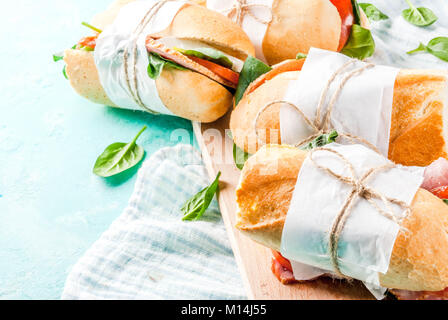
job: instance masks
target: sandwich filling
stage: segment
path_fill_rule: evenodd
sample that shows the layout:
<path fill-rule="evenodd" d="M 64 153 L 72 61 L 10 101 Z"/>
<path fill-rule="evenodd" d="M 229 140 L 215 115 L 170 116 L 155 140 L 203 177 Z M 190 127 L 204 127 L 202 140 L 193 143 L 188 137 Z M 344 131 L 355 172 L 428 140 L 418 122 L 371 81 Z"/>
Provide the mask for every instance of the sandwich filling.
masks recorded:
<path fill-rule="evenodd" d="M 244 62 L 234 57 L 212 47 L 199 41 L 179 39 L 172 37 L 160 37 L 148 36 L 146 42 L 146 47 L 148 51 L 150 63 L 148 67 L 148 75 L 154 79 L 160 74 L 161 70 L 160 66 L 164 66 L 180 69 L 186 69 L 200 73 L 221 84 L 229 88 L 235 89 L 238 85 L 239 75 L 243 66 Z M 101 30 L 94 28 L 98 32 L 92 36 L 83 37 L 73 48 L 77 50 L 94 51 L 96 46 L 97 39 Z M 163 62 L 172 62 L 167 64 Z"/>
<path fill-rule="evenodd" d="M 353 8 L 351 0 L 329 0 L 337 9 L 341 18 L 341 35 L 340 37 L 338 51 L 341 51 L 347 42 L 351 32 L 352 26 L 354 23 L 354 17 Z"/>
<path fill-rule="evenodd" d="M 238 84 L 239 74 L 243 65 L 243 61 L 229 55 L 206 44 L 198 41 L 183 39 L 179 39 L 172 37 L 160 37 L 148 36 L 146 40 L 146 47 L 150 56 L 150 61 L 159 60 L 161 59 L 186 69 L 197 72 L 229 88 L 236 88 Z M 168 65 L 173 67 L 173 64 Z"/>
<path fill-rule="evenodd" d="M 448 160 L 441 158 L 427 167 L 424 174 L 424 181 L 420 187 L 429 191 L 446 202 L 448 203 Z M 278 251 L 272 250 L 271 270 L 278 280 L 283 284 L 291 284 L 297 282 L 294 276 L 292 267 L 290 261 L 281 255 Z M 402 300 L 448 300 L 448 288 L 440 291 L 414 291 L 394 289 L 389 290 L 393 295 Z M 323 276 L 331 276 L 329 273 Z"/>

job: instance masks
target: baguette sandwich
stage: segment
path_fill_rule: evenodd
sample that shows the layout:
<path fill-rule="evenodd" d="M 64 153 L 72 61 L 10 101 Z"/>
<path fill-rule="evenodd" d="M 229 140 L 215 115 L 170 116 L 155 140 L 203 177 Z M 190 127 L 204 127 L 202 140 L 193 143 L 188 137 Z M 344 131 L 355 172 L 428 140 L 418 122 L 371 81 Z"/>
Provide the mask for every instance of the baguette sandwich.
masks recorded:
<path fill-rule="evenodd" d="M 395 241 L 387 273 L 380 274 L 380 285 L 387 288 L 399 298 L 408 299 L 448 299 L 448 227 L 448 206 L 440 199 L 427 190 L 419 188 L 411 204 L 411 213 L 404 219 L 403 226 L 409 233 L 400 231 Z M 277 277 L 285 282 L 290 282 L 291 278 L 282 279 L 281 271 L 292 276 L 292 270 L 289 262 L 279 254 L 283 228 L 301 166 L 307 156 L 307 152 L 294 147 L 283 145 L 269 145 L 262 148 L 245 163 L 236 193 L 237 209 L 237 220 L 236 227 L 243 233 L 255 241 L 275 251 L 277 267 L 274 263 L 272 269 L 276 273 Z M 438 186 L 433 193 L 441 196 L 439 183 L 441 177 L 445 179 L 448 167 L 445 160 L 441 158 L 442 166 L 436 164 L 436 168 L 425 172 L 425 181 L 422 186 L 426 188 Z M 446 192 L 447 186 L 442 189 Z M 426 177 L 428 173 L 432 176 Z"/>
<path fill-rule="evenodd" d="M 394 88 L 388 156 L 394 162 L 405 165 L 426 166 L 441 157 L 447 158 L 448 152 L 448 89 L 447 72 L 442 70 L 411 70 L 401 69 L 397 75 Z M 253 127 L 253 121 L 260 109 L 269 102 L 282 99 L 288 87 L 289 82 L 298 79 L 300 71 L 305 59 L 299 60 L 288 60 L 277 65 L 269 72 L 259 77 L 248 87 L 240 101 L 232 113 L 230 123 L 235 144 L 246 152 L 253 153 L 265 143 L 270 144 L 281 144 L 280 123 L 279 113 L 281 104 L 274 105 L 260 114 L 257 130 L 261 139 L 257 139 Z M 271 134 L 270 130 L 275 130 L 276 134 Z"/>
<path fill-rule="evenodd" d="M 244 61 L 248 55 L 254 55 L 254 49 L 249 39 L 240 27 L 227 18 L 202 6 L 189 2 L 182 6 L 167 29 L 157 33 L 146 35 L 146 46 L 150 62 L 147 76 L 155 80 L 156 91 L 163 105 L 174 115 L 191 120 L 203 122 L 211 122 L 224 115 L 232 104 L 232 92 L 238 82 L 239 73 Z M 63 58 L 66 64 L 65 72 L 70 83 L 77 93 L 95 103 L 116 107 L 127 107 L 118 105 L 107 95 L 102 83 L 94 57 L 96 45 L 101 32 L 113 23 L 122 8 L 134 1 L 130 0 L 119 0 L 110 6 L 108 10 L 93 18 L 92 25 L 98 32 L 93 36 L 83 38 L 71 49 L 65 50 Z M 149 74 L 151 67 L 154 74 Z"/>
<path fill-rule="evenodd" d="M 239 23 L 252 39 L 253 43 L 258 46 L 263 59 L 270 65 L 276 64 L 282 61 L 296 57 L 297 53 L 306 54 L 311 47 L 319 48 L 338 52 L 344 49 L 352 35 L 354 25 L 357 24 L 355 32 L 367 33 L 370 38 L 368 18 L 355 1 L 349 0 L 273 0 L 271 8 L 265 6 L 266 1 L 253 1 L 249 2 L 238 0 L 229 0 L 227 4 L 232 9 L 220 10 Z M 259 34 L 260 30 L 254 29 L 249 25 L 244 23 L 245 18 L 250 18 L 266 25 L 265 36 L 260 39 Z M 208 0 L 207 5 L 213 9 L 223 8 L 223 3 L 219 0 Z M 374 52 L 374 44 L 372 39 L 372 49 L 368 56 Z"/>

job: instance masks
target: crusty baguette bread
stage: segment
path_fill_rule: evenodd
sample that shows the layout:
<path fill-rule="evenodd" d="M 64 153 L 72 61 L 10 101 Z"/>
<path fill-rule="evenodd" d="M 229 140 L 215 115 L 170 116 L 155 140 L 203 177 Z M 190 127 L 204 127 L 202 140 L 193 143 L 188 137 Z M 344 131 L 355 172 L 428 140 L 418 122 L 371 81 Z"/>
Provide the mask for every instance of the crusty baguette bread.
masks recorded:
<path fill-rule="evenodd" d="M 193 121 L 206 122 L 212 122 L 224 115 L 232 104 L 232 95 L 225 87 L 205 76 L 189 70 L 176 70 L 164 69 L 156 81 L 156 85 L 160 97 L 165 106 L 176 115 Z M 158 35 L 174 36 L 179 38 L 202 41 L 238 58 L 244 59 L 248 55 L 254 55 L 254 49 L 250 41 L 241 28 L 234 24 L 227 18 L 202 6 L 196 5 L 186 5 L 179 11 L 170 27 Z M 69 49 L 64 53 L 64 60 L 66 64 L 66 73 L 72 86 L 78 94 L 96 103 L 118 107 L 108 97 L 101 85 L 94 61 L 93 52 Z M 113 22 L 121 7 L 135 0 L 117 0 L 104 12 L 96 16 L 92 23 L 102 29 Z"/>
<path fill-rule="evenodd" d="M 262 148 L 246 162 L 242 172 L 239 185 L 236 192 L 237 202 L 237 222 L 236 227 L 249 237 L 265 246 L 279 251 L 283 227 L 297 179 L 299 171 L 307 153 L 291 146 L 270 145 Z M 400 232 L 394 246 L 388 272 L 384 275 L 380 275 L 380 282 L 383 287 L 417 291 L 439 291 L 448 287 L 448 206 L 441 200 L 424 189 L 419 189 L 413 200 L 411 213 L 405 220 L 403 225 L 410 233 Z"/>
<path fill-rule="evenodd" d="M 448 88 L 447 71 L 437 70 L 400 70 L 395 82 L 390 133 L 389 159 L 404 165 L 426 166 L 440 157 L 447 157 L 448 147 L 448 113 Z M 301 72 L 297 71 L 278 75 L 246 94 L 232 113 L 230 124 L 235 143 L 241 148 L 251 153 L 259 149 L 264 143 L 257 141 L 253 127 L 253 120 L 258 112 L 267 102 L 283 98 L 289 82 L 298 78 Z M 261 114 L 258 124 L 259 136 L 267 138 L 262 142 L 273 143 L 281 143 L 279 116 L 280 105 L 274 105 Z M 271 134 L 269 129 L 277 129 L 276 134 Z M 262 131 L 267 130 L 266 136 Z"/>
<path fill-rule="evenodd" d="M 265 58 L 270 65 L 279 63 L 284 60 L 294 58 L 299 52 L 303 53 L 307 53 L 311 47 L 316 47 L 333 51 L 337 51 L 341 34 L 341 18 L 337 9 L 329 0 L 274 0 L 272 7 L 273 20 L 267 28 L 262 47 Z"/>

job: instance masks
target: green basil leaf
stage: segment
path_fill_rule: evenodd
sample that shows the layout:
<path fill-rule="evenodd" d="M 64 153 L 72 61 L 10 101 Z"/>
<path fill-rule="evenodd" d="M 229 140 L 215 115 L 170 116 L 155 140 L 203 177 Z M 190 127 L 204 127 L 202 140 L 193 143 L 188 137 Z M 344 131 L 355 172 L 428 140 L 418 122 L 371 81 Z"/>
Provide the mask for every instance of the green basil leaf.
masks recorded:
<path fill-rule="evenodd" d="M 174 48 L 174 50 L 178 51 L 185 55 L 192 56 L 209 61 L 213 62 L 227 68 L 232 68 L 233 64 L 229 58 L 222 52 L 218 50 L 210 48 L 200 48 L 192 49 L 188 50 L 179 48 Z"/>
<path fill-rule="evenodd" d="M 385 14 L 380 11 L 377 7 L 372 4 L 368 3 L 359 3 L 359 5 L 363 10 L 370 21 L 377 21 L 386 20 L 390 18 Z"/>
<path fill-rule="evenodd" d="M 442 199 L 444 203 L 448 205 L 448 199 Z"/>
<path fill-rule="evenodd" d="M 235 165 L 239 170 L 242 170 L 244 166 L 245 163 L 250 156 L 250 154 L 246 152 L 239 147 L 234 143 L 233 146 L 233 157 Z"/>
<path fill-rule="evenodd" d="M 298 60 L 303 59 L 307 57 L 307 54 L 301 53 L 300 52 L 296 55 L 296 59 Z"/>
<path fill-rule="evenodd" d="M 138 138 L 147 127 L 145 125 L 130 143 L 122 143 L 120 142 L 109 145 L 97 159 L 94 166 L 93 171 L 96 175 L 103 177 L 109 177 L 115 175 L 131 168 L 138 164 L 143 158 L 145 152 L 143 148 L 136 144 Z"/>
<path fill-rule="evenodd" d="M 182 220 L 186 221 L 195 221 L 200 219 L 203 215 L 206 210 L 209 206 L 215 194 L 218 190 L 219 184 L 219 178 L 222 172 L 218 172 L 217 176 L 210 186 L 206 187 L 191 198 L 182 206 L 181 211 L 183 214 Z"/>
<path fill-rule="evenodd" d="M 444 61 L 448 62 L 448 37 L 437 37 L 431 40 L 430 40 L 426 46 L 424 44 L 420 43 L 420 45 L 415 49 L 407 52 L 408 54 L 412 54 L 422 52 L 426 52 L 431 54 L 435 56 Z"/>
<path fill-rule="evenodd" d="M 372 36 L 370 30 L 364 28 L 359 25 L 355 24 L 352 26 L 352 30 L 348 40 L 341 52 L 342 53 L 350 57 L 355 58 L 362 60 L 368 57 L 372 56 L 375 50 L 375 43 Z"/>
<path fill-rule="evenodd" d="M 235 105 L 237 105 L 243 96 L 248 86 L 261 75 L 268 72 L 273 69 L 261 61 L 251 56 L 249 56 L 244 63 L 243 67 L 240 73 L 239 80 L 235 94 Z"/>
<path fill-rule="evenodd" d="M 433 11 L 427 8 L 423 7 L 416 7 L 409 1 L 411 0 L 406 0 L 410 8 L 402 11 L 402 15 L 404 19 L 410 23 L 420 27 L 428 26 L 432 24 L 438 20 L 438 18 Z"/>
<path fill-rule="evenodd" d="M 62 72 L 65 78 L 68 80 L 68 77 L 66 73 L 66 65 L 64 65 Z"/>
<path fill-rule="evenodd" d="M 148 54 L 149 62 L 147 70 L 147 72 L 150 78 L 155 80 L 159 77 L 164 67 L 171 68 L 173 68 L 181 70 L 187 70 L 186 68 L 172 61 L 165 59 L 159 55 L 153 52 Z"/>
<path fill-rule="evenodd" d="M 361 14 L 359 5 L 357 1 L 358 0 L 351 0 L 353 10 L 354 18 L 354 24 L 356 24 L 360 25 L 361 23 Z"/>
<path fill-rule="evenodd" d="M 63 60 L 64 56 L 63 52 L 59 52 L 61 53 L 53 54 L 53 58 L 54 62 L 58 62 L 57 61 Z"/>
<path fill-rule="evenodd" d="M 338 134 L 336 130 L 334 130 L 330 132 L 331 133 L 321 135 L 308 144 L 301 147 L 300 148 L 300 149 L 305 150 L 310 150 L 315 148 L 324 146 L 331 143 L 335 142 L 338 136 Z"/>

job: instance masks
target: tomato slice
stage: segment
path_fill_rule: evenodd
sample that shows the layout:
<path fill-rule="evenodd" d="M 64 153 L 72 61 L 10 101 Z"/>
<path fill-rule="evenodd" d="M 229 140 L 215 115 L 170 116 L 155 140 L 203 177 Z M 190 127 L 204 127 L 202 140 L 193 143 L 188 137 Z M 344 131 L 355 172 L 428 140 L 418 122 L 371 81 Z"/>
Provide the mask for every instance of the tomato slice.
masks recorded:
<path fill-rule="evenodd" d="M 341 28 L 341 34 L 338 51 L 341 51 L 345 45 L 349 37 L 351 32 L 351 28 L 354 22 L 354 18 L 353 9 L 352 5 L 351 0 L 330 0 L 332 4 L 336 7 L 340 15 L 342 23 Z"/>
<path fill-rule="evenodd" d="M 88 47 L 92 49 L 95 49 L 96 45 L 96 42 L 98 35 L 94 35 L 96 36 L 90 36 L 82 38 L 77 44 L 83 47 Z"/>
<path fill-rule="evenodd" d="M 239 76 L 239 74 L 230 69 L 204 59 L 202 59 L 192 56 L 188 56 L 188 58 L 205 67 L 214 73 L 226 80 L 236 85 L 238 84 Z"/>
<path fill-rule="evenodd" d="M 439 186 L 441 187 L 437 187 L 429 191 L 438 197 L 442 199 L 448 199 L 448 186 Z"/>
<path fill-rule="evenodd" d="M 281 266 L 288 270 L 292 272 L 292 267 L 290 261 L 282 256 L 278 251 L 272 250 L 271 249 L 274 258 L 281 264 Z"/>

